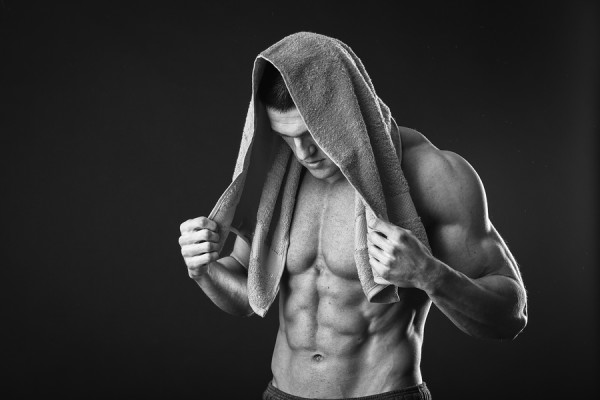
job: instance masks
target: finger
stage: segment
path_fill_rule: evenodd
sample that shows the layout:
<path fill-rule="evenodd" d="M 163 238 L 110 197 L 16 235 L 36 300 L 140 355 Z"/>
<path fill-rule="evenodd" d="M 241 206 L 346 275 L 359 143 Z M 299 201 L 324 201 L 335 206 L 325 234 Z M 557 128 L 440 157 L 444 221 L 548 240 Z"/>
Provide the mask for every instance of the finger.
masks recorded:
<path fill-rule="evenodd" d="M 182 247 L 181 252 L 184 257 L 192 257 L 200 255 L 205 253 L 209 253 L 218 250 L 218 243 L 212 242 L 203 242 L 201 243 L 185 245 Z"/>
<path fill-rule="evenodd" d="M 374 258 L 370 257 L 369 260 L 372 267 L 375 273 L 382 278 L 387 280 L 388 276 L 389 278 L 389 273 L 390 269 L 378 260 Z"/>
<path fill-rule="evenodd" d="M 368 242 L 369 242 L 380 248 L 384 251 L 390 255 L 394 255 L 394 246 L 387 237 L 383 237 L 381 233 L 374 231 L 368 232 L 367 238 Z"/>
<path fill-rule="evenodd" d="M 212 231 L 218 231 L 218 225 L 212 220 L 202 216 L 200 217 L 188 220 L 181 224 L 180 229 L 181 233 L 190 232 L 203 229 L 208 229 Z"/>
<path fill-rule="evenodd" d="M 374 258 L 383 265 L 387 267 L 389 267 L 392 261 L 390 255 L 387 254 L 382 250 L 373 245 L 369 245 L 368 248 L 368 252 L 370 256 Z"/>
<path fill-rule="evenodd" d="M 187 258 L 186 259 L 186 263 L 188 267 L 189 268 L 193 268 L 201 266 L 213 261 L 216 261 L 218 258 L 218 252 L 211 252 L 209 253 L 205 253 L 201 255 L 193 257 Z"/>
<path fill-rule="evenodd" d="M 182 234 L 193 231 L 197 225 L 197 219 L 191 219 L 187 220 L 180 225 L 180 231 Z"/>
<path fill-rule="evenodd" d="M 217 242 L 221 239 L 219 234 L 209 230 L 204 229 L 199 231 L 194 231 L 190 233 L 183 234 L 179 239 L 179 244 L 182 245 L 197 243 L 203 241 Z"/>
<path fill-rule="evenodd" d="M 388 237 L 393 233 L 396 226 L 381 219 L 381 218 L 376 217 L 370 222 L 369 227 L 373 230 L 383 233 L 384 235 Z"/>

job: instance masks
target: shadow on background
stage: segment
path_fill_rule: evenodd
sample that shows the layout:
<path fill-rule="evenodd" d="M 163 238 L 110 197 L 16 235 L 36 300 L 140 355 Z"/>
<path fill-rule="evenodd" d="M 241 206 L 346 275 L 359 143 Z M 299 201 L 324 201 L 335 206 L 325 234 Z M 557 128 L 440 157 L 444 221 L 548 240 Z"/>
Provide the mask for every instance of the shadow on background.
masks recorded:
<path fill-rule="evenodd" d="M 0 76 L 3 226 L 4 324 L 8 389 L 20 397 L 43 395 L 182 398 L 186 397 L 215 398 L 258 398 L 270 378 L 270 359 L 277 328 L 276 307 L 263 319 L 230 317 L 213 306 L 186 273 L 177 242 L 180 222 L 207 213 L 231 179 L 250 93 L 251 68 L 256 54 L 287 34 L 306 29 L 336 37 L 349 44 L 363 60 L 378 92 L 400 124 L 422 131 L 437 147 L 460 153 L 476 168 L 486 187 L 491 217 L 519 262 L 529 294 L 529 327 L 513 342 L 478 341 L 460 332 L 433 306 L 426 330 L 422 370 L 435 398 L 460 399 L 532 398 L 541 392 L 574 399 L 595 388 L 598 366 L 596 135 L 598 131 L 598 10 L 591 2 L 536 6 L 399 6 L 393 10 L 300 4 L 285 2 L 276 7 L 229 8 L 196 4 L 185 7 L 145 4 L 50 5 L 43 2 L 1 1 L 0 6 Z"/>

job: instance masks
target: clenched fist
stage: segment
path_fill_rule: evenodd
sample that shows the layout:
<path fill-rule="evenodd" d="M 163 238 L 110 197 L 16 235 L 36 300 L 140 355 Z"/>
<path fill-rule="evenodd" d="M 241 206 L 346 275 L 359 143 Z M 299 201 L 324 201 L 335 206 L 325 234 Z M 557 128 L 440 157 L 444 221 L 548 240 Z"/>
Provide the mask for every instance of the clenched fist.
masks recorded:
<path fill-rule="evenodd" d="M 179 242 L 184 260 L 187 266 L 190 278 L 196 279 L 202 276 L 206 271 L 209 263 L 218 259 L 218 244 L 219 240 L 218 227 L 217 223 L 205 217 L 200 217 L 188 220 L 181 224 L 180 228 L 181 234 L 179 238 Z"/>
<path fill-rule="evenodd" d="M 425 290 L 425 288 L 436 275 L 432 273 L 433 257 L 425 245 L 410 231 L 377 218 L 370 226 L 373 230 L 367 235 L 369 253 L 371 265 L 378 275 L 395 285 L 401 287 L 413 287 Z"/>

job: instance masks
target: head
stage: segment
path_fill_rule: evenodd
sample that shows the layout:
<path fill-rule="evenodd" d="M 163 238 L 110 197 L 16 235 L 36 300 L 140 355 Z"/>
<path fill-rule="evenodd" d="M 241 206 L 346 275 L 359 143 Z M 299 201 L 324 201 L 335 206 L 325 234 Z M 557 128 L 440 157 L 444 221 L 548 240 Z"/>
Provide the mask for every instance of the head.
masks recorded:
<path fill-rule="evenodd" d="M 280 136 L 289 146 L 299 162 L 310 171 L 313 176 L 331 183 L 342 177 L 341 171 L 316 143 L 308 130 L 300 113 L 296 107 L 281 75 L 273 65 L 267 62 L 264 71 L 258 90 L 259 99 L 265 106 L 273 134 Z"/>

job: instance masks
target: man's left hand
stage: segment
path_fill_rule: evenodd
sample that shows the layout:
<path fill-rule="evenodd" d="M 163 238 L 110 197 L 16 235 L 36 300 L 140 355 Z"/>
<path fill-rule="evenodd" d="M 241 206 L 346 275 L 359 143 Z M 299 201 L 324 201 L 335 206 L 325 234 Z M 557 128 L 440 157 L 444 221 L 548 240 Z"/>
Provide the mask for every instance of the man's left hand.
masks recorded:
<path fill-rule="evenodd" d="M 368 243 L 368 249 L 371 265 L 376 273 L 381 277 L 396 286 L 408 288 L 414 287 L 425 290 L 426 286 L 431 283 L 435 276 L 432 272 L 435 264 L 435 259 L 431 254 L 428 248 L 410 231 L 377 218 L 369 227 L 373 230 L 367 235 Z"/>

